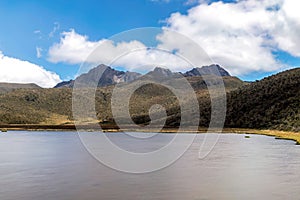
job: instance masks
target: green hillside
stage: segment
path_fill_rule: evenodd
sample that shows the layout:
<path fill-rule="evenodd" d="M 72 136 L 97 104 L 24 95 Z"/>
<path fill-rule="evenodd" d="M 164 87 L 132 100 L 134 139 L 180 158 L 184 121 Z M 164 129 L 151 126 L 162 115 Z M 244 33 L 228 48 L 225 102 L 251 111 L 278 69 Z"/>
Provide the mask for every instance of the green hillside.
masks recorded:
<path fill-rule="evenodd" d="M 287 130 L 300 131 L 300 68 L 297 68 L 280 73 L 266 78 L 260 81 L 255 82 L 230 93 L 228 96 L 228 108 L 226 125 L 230 127 L 249 128 L 270 128 Z"/>
<path fill-rule="evenodd" d="M 299 88 L 300 84 L 300 69 L 299 68 L 277 74 L 253 83 L 245 83 L 237 78 L 228 76 L 223 78 L 227 93 L 227 114 L 225 127 L 270 129 L 274 129 L 299 131 L 300 123 L 300 92 Z M 34 89 L 17 89 L 0 94 L 0 124 L 61 124 L 72 123 L 72 89 L 68 88 L 59 88 L 47 89 L 38 88 Z M 130 99 L 130 114 L 134 122 L 144 126 L 150 122 L 149 111 L 152 105 L 159 104 L 165 107 L 168 116 L 167 121 L 167 125 L 172 126 L 176 126 L 180 124 L 180 107 L 177 98 L 168 89 L 156 84 L 147 84 L 136 90 Z M 210 121 L 210 99 L 206 84 L 201 77 L 186 77 L 196 92 L 200 107 L 200 126 L 208 126 Z M 95 107 L 97 112 L 98 120 L 113 123 L 113 119 L 110 104 L 111 94 L 114 86 L 97 88 L 96 97 L 96 103 Z M 209 84 L 218 84 L 218 81 L 213 81 L 216 77 L 209 75 L 207 79 L 211 80 Z M 186 99 L 186 103 L 189 103 L 189 99 Z M 130 86 L 131 82 L 125 86 Z M 157 113 L 162 112 L 158 109 Z"/>
<path fill-rule="evenodd" d="M 62 89 L 41 89 L 19 89 L 0 95 L 0 120 L 1 124 L 28 124 L 51 123 L 55 123 L 56 120 L 66 120 L 70 119 L 72 115 L 71 108 L 71 97 L 72 93 L 71 89 L 62 88 Z"/>

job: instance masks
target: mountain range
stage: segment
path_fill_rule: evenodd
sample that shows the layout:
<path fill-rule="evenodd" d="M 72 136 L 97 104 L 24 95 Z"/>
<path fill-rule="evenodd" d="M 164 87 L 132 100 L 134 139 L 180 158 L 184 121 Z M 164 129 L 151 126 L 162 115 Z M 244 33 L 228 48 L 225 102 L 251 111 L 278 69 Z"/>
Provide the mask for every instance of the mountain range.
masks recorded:
<path fill-rule="evenodd" d="M 208 66 L 198 67 L 184 73 L 177 72 L 173 72 L 168 69 L 160 67 L 156 67 L 153 71 L 151 71 L 144 75 L 140 74 L 141 73 L 126 71 L 127 72 L 117 70 L 102 64 L 79 76 L 74 80 L 64 81 L 58 84 L 53 88 L 60 88 L 62 87 L 73 88 L 75 82 L 76 80 L 77 85 L 81 86 L 98 85 L 98 87 L 102 87 L 112 85 L 119 83 L 129 83 L 138 79 L 142 77 L 148 77 L 152 76 L 164 78 L 179 77 L 185 76 L 186 77 L 190 77 L 207 75 L 226 76 L 230 76 L 230 74 L 223 68 L 217 64 L 213 64 Z"/>
<path fill-rule="evenodd" d="M 193 69 L 185 73 L 173 72 L 167 69 L 161 68 L 156 68 L 152 71 L 144 75 L 132 72 L 124 72 L 113 69 L 104 65 L 101 65 L 80 76 L 76 80 L 83 85 L 88 84 L 90 80 L 102 87 L 98 87 L 95 94 L 96 102 L 95 109 L 99 122 L 102 122 L 114 124 L 114 120 L 110 106 L 111 102 L 112 92 L 116 83 L 124 83 L 130 87 L 131 83 L 153 76 L 159 76 L 162 82 L 170 80 L 165 77 L 185 77 L 195 91 L 198 101 L 200 109 L 200 119 L 199 126 L 206 127 L 210 124 L 211 109 L 209 92 L 207 90 L 207 79 L 210 84 L 219 84 L 220 82 L 215 80 L 223 80 L 227 94 L 227 114 L 225 123 L 225 127 L 246 128 L 269 129 L 300 131 L 300 68 L 295 69 L 282 72 L 255 82 L 247 83 L 242 81 L 236 77 L 231 76 L 226 70 L 223 71 L 220 66 L 213 66 L 219 69 L 217 73 L 209 70 L 209 66 Z M 58 84 L 56 88 L 45 89 L 34 85 L 18 85 L 4 83 L 0 85 L 3 91 L 0 95 L 0 125 L 11 124 L 51 124 L 60 125 L 73 123 L 72 104 L 72 88 L 74 85 L 74 80 Z M 147 125 L 150 121 L 149 110 L 153 104 L 160 104 L 166 109 L 167 115 L 166 125 L 173 127 L 177 127 L 180 123 L 180 106 L 176 97 L 167 89 L 157 84 L 147 84 L 136 90 L 130 99 L 130 114 L 134 122 L 141 125 Z M 102 78 L 99 82 L 95 79 L 100 75 L 97 73 L 103 74 Z M 187 104 L 190 99 L 186 99 Z"/>

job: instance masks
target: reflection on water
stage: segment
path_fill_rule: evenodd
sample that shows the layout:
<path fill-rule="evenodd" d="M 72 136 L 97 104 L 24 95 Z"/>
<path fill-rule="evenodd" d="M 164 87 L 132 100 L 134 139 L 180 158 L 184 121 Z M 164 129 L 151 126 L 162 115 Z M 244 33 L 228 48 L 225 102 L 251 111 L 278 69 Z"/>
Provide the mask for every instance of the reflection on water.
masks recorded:
<path fill-rule="evenodd" d="M 219 141 L 209 156 L 201 160 L 197 158 L 200 145 L 204 135 L 197 135 L 196 141 L 184 155 L 184 156 L 171 166 L 156 172 L 138 175 L 117 172 L 100 164 L 90 156 L 81 144 L 75 132 L 9 132 L 0 134 L 0 200 L 54 200 L 68 200 L 131 199 L 160 199 L 164 200 L 183 199 L 193 199 L 197 200 L 206 199 L 299 199 L 300 191 L 300 148 L 291 141 L 276 140 L 271 137 L 253 135 L 250 139 L 245 139 L 243 135 L 225 134 L 220 136 Z M 142 144 L 123 144 L 127 146 L 135 146 L 142 149 Z M 153 140 L 153 146 L 160 146 L 160 140 Z M 124 139 L 124 143 L 133 141 Z M 118 137 L 117 133 L 112 137 Z M 163 137 L 171 137 L 169 134 Z"/>

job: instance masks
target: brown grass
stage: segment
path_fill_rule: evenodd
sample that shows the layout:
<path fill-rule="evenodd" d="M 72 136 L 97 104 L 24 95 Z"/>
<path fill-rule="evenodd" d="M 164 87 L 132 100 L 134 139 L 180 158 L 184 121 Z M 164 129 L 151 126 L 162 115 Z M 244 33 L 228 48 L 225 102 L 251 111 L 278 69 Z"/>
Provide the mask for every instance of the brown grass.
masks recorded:
<path fill-rule="evenodd" d="M 298 146 L 300 143 L 300 132 L 283 131 L 275 130 L 266 130 L 248 129 L 240 129 L 236 128 L 234 129 L 224 129 L 223 133 L 229 133 L 246 134 L 256 134 L 261 135 L 272 136 L 276 138 L 276 139 L 280 139 L 291 140 L 295 141 Z"/>

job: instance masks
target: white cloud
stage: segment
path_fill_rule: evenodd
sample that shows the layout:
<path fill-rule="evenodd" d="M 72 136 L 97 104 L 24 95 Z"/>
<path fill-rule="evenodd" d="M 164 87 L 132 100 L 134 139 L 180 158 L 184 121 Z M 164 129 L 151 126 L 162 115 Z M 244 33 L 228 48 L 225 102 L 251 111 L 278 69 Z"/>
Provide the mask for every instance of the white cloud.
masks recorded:
<path fill-rule="evenodd" d="M 59 62 L 63 62 L 73 64 L 77 64 L 83 62 L 88 56 L 101 42 L 102 41 L 96 42 L 92 42 L 88 41 L 88 37 L 77 34 L 73 29 L 69 32 L 64 32 L 61 34 L 62 36 L 60 40 L 60 43 L 57 43 L 50 47 L 49 52 L 49 61 L 56 63 Z"/>
<path fill-rule="evenodd" d="M 185 5 L 193 5 L 197 3 L 205 3 L 209 0 L 187 0 L 185 3 Z"/>
<path fill-rule="evenodd" d="M 164 49 L 172 49 L 184 55 L 189 55 L 198 66 L 202 64 L 210 64 L 208 60 L 204 56 L 200 57 L 198 52 L 188 44 L 182 41 L 168 31 L 169 29 L 174 30 L 187 36 L 200 45 L 208 54 L 212 58 L 213 62 L 221 64 L 234 75 L 244 75 L 255 72 L 269 72 L 281 70 L 290 67 L 275 58 L 273 51 L 284 51 L 291 55 L 300 57 L 300 38 L 299 34 L 300 30 L 300 12 L 296 9 L 300 7 L 300 2 L 293 0 L 241 0 L 230 3 L 225 3 L 221 1 L 212 3 L 207 0 L 200 0 L 198 5 L 190 9 L 187 14 L 174 13 L 166 20 L 167 26 L 163 28 L 164 32 L 156 37 L 160 43 L 158 47 Z M 123 42 L 117 43 L 106 39 L 102 39 L 97 41 L 90 41 L 87 36 L 81 35 L 72 30 L 71 31 L 62 33 L 60 42 L 50 47 L 48 60 L 55 63 L 62 62 L 73 64 L 79 64 L 85 61 L 110 65 L 115 58 L 125 53 L 132 52 L 121 58 L 115 64 L 131 70 L 144 65 L 165 65 L 171 69 L 181 71 L 187 69 L 189 66 L 177 57 L 171 54 L 166 54 L 151 50 L 146 50 L 146 46 L 142 43 L 138 41 Z M 91 52 L 94 52 L 93 56 L 89 56 Z M 101 48 L 96 49 L 100 44 Z"/>
<path fill-rule="evenodd" d="M 53 35 L 60 29 L 60 25 L 57 21 L 56 23 L 55 21 L 54 26 L 52 30 L 49 34 L 50 39 L 51 38 L 55 36 Z"/>
<path fill-rule="evenodd" d="M 150 50 L 141 42 L 137 41 L 115 43 L 110 40 L 104 39 L 97 41 L 89 41 L 87 36 L 80 35 L 73 30 L 67 32 L 63 32 L 59 43 L 54 44 L 49 50 L 49 60 L 54 63 L 61 62 L 72 64 L 79 64 L 83 62 L 102 64 L 117 66 L 122 66 L 130 70 L 143 68 L 143 70 L 152 69 L 155 65 L 172 67 L 174 68 L 180 66 L 187 66 L 187 63 L 175 56 L 164 51 Z"/>
<path fill-rule="evenodd" d="M 63 62 L 72 64 L 76 64 L 81 63 L 85 61 L 95 63 L 101 63 L 108 64 L 114 60 L 117 56 L 132 50 L 136 49 L 145 48 L 143 44 L 137 41 L 132 41 L 127 43 L 123 42 L 116 44 L 110 40 L 104 39 L 97 41 L 89 41 L 87 36 L 81 35 L 77 33 L 73 29 L 68 32 L 63 32 L 59 43 L 54 44 L 49 50 L 49 60 L 55 63 L 59 62 Z M 101 45 L 101 48 L 97 48 L 97 47 Z M 93 55 L 89 55 L 93 52 Z"/>
<path fill-rule="evenodd" d="M 41 58 L 42 57 L 42 53 L 43 49 L 39 47 L 36 47 L 36 54 L 37 58 Z"/>
<path fill-rule="evenodd" d="M 271 51 L 281 50 L 285 51 L 295 56 L 300 56 L 300 40 L 299 34 L 300 30 L 300 13 L 297 8 L 300 6 L 300 2 L 293 0 L 270 0 L 266 1 L 254 0 L 244 0 L 232 3 L 224 3 L 221 1 L 209 4 L 205 3 L 200 4 L 189 10 L 187 14 L 173 13 L 167 21 L 169 28 L 188 36 L 199 44 L 210 56 L 214 61 L 227 67 L 230 72 L 236 75 L 246 74 L 255 71 L 275 71 L 286 66 L 276 59 Z M 170 46 L 169 42 L 171 39 L 166 40 L 164 36 L 160 36 L 161 46 Z M 178 47 L 185 48 L 185 51 L 189 51 L 186 47 Z M 190 54 L 195 53 L 190 51 Z"/>
<path fill-rule="evenodd" d="M 38 35 L 38 39 L 42 39 L 42 34 L 41 30 L 36 30 L 33 32 L 37 37 Z"/>
<path fill-rule="evenodd" d="M 184 69 L 190 69 L 190 67 L 189 63 L 175 55 L 163 50 L 157 49 L 143 49 L 145 48 L 129 52 L 123 56 L 118 58 L 115 62 L 112 63 L 112 66 L 124 66 L 127 70 L 132 71 L 136 71 L 143 72 L 149 71 L 158 66 L 162 67 L 166 67 L 174 71 L 180 71 Z"/>
<path fill-rule="evenodd" d="M 300 2 L 295 0 L 284 0 L 281 8 L 276 16 L 276 19 L 277 23 L 273 31 L 273 36 L 275 41 L 278 45 L 279 48 L 289 53 L 294 56 L 300 57 L 300 34 L 299 36 L 300 30 L 300 14 L 299 10 L 300 6 Z"/>
<path fill-rule="evenodd" d="M 36 30 L 35 29 L 34 34 L 40 34 L 41 32 L 41 30 Z"/>
<path fill-rule="evenodd" d="M 61 81 L 58 75 L 52 72 L 46 70 L 42 67 L 29 62 L 6 56 L 0 51 L 0 68 L 1 72 L 0 77 L 0 82 L 19 83 L 35 83 L 42 87 L 52 87 L 56 85 L 57 83 Z"/>

